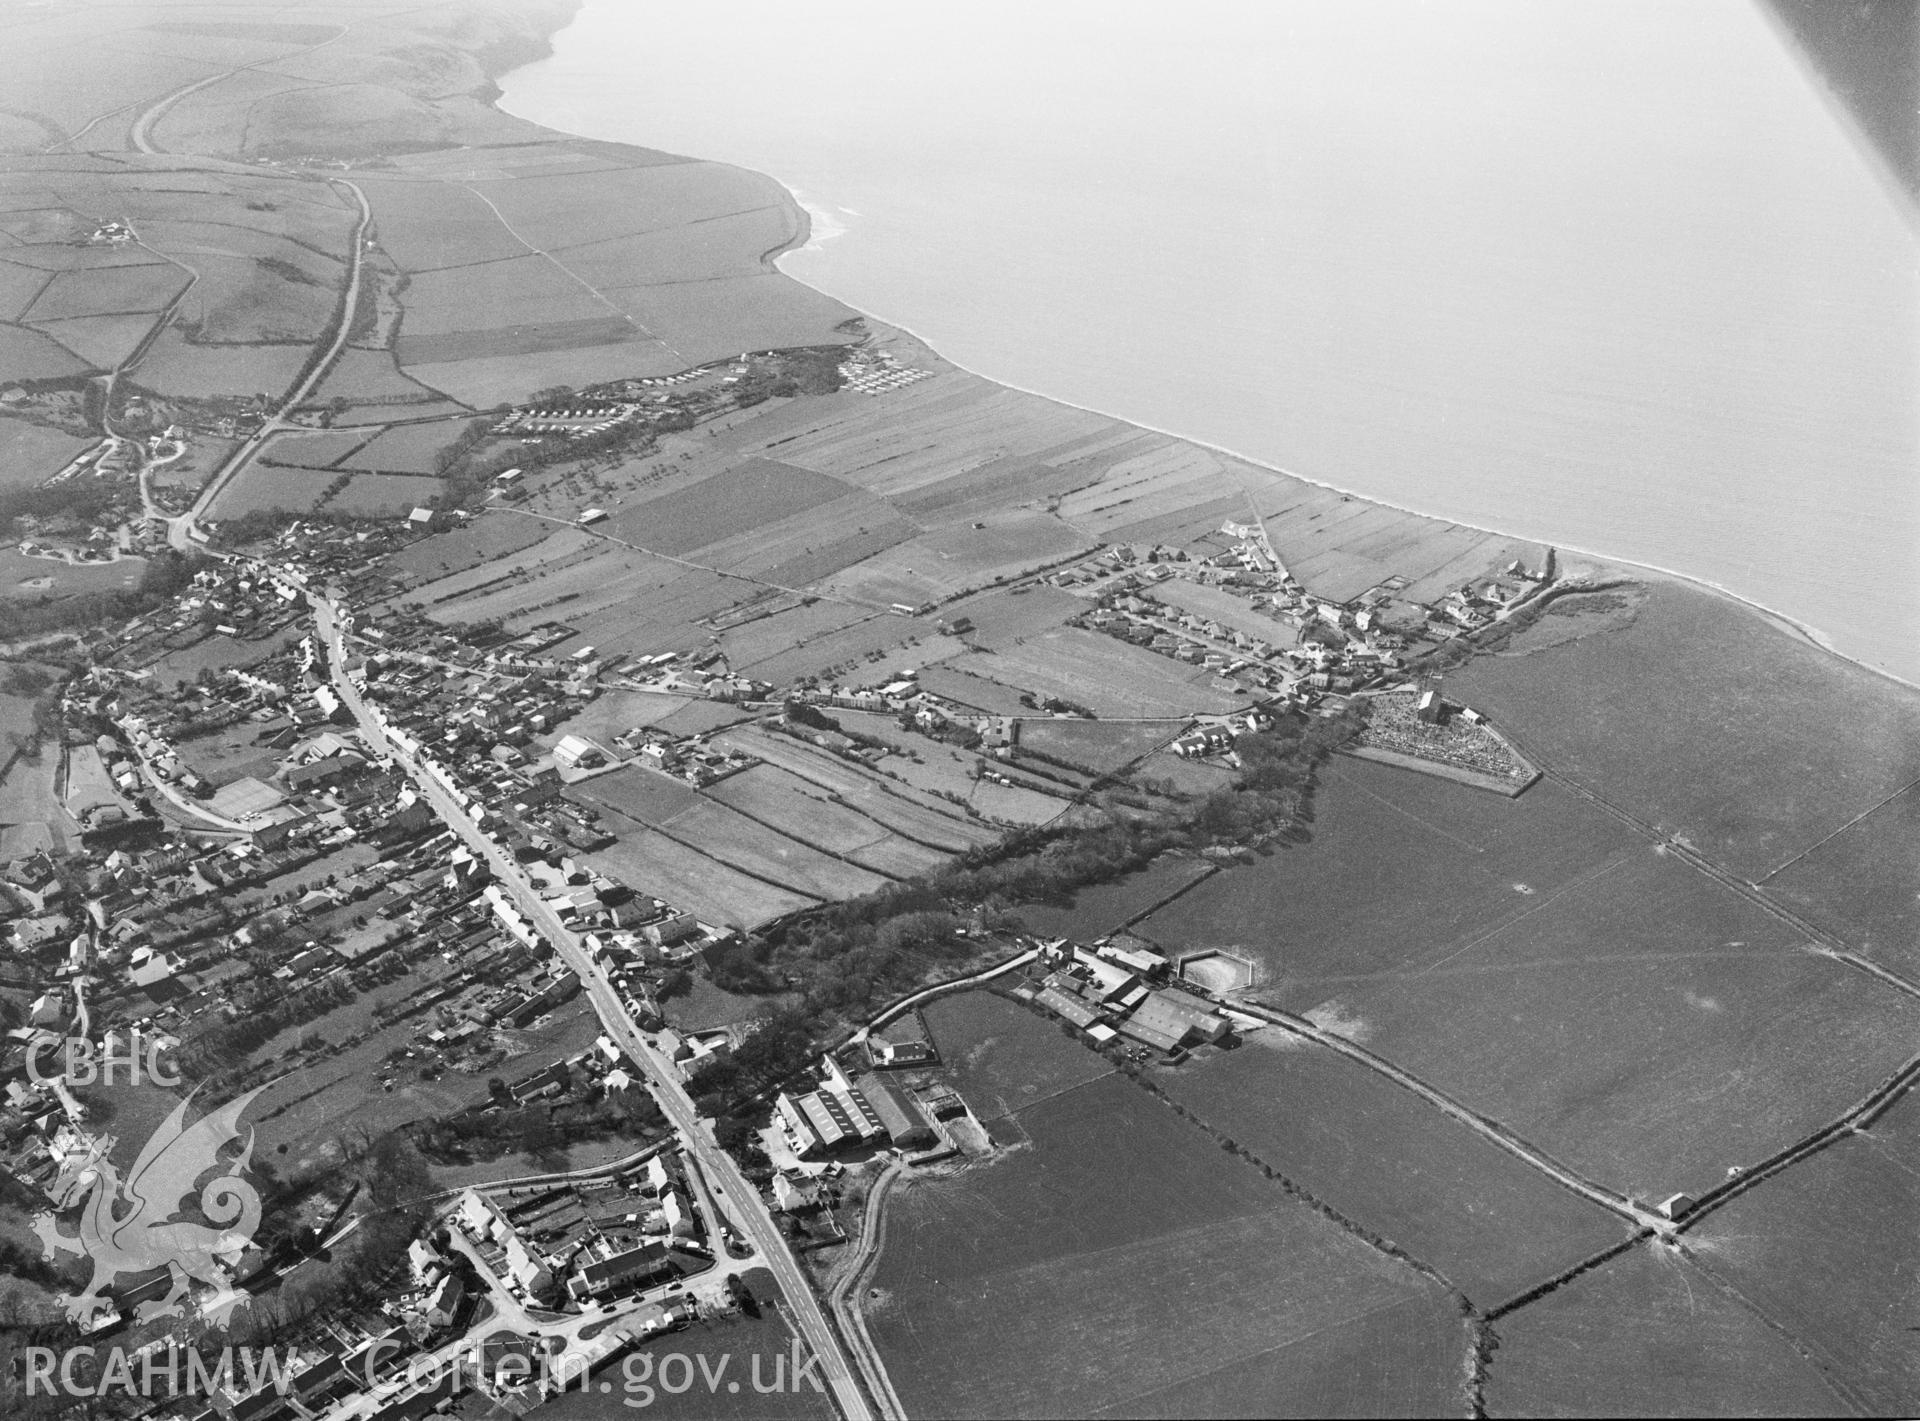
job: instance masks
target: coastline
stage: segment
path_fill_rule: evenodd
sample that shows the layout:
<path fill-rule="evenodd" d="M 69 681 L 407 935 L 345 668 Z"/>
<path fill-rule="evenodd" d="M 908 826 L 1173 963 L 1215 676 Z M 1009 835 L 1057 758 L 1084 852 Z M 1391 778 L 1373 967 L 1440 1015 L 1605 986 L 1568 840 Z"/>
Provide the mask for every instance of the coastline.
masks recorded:
<path fill-rule="evenodd" d="M 729 163 L 775 184 L 796 214 L 797 233 L 791 240 L 761 257 L 767 267 L 859 314 L 868 321 L 897 331 L 923 346 L 947 366 L 1000 387 L 1191 444 L 1281 476 L 1385 508 L 1503 538 L 1542 542 L 1563 553 L 1689 585 L 1735 604 L 1835 658 L 1909 690 L 1920 691 L 1920 684 L 1839 649 L 1824 631 L 1705 577 L 1560 541 L 1493 528 L 1382 498 L 1299 472 L 1200 437 L 1142 421 L 1120 413 L 1071 400 L 975 370 L 941 355 L 937 345 L 907 324 L 859 306 L 817 286 L 783 267 L 783 257 L 814 246 L 816 223 L 828 229 L 819 240 L 826 240 L 848 230 L 829 213 L 807 202 L 797 190 L 775 175 Z M 496 77 L 497 95 L 488 102 L 502 113 L 553 132 L 564 132 L 500 106 L 506 95 L 504 82 L 514 71 Z"/>
<path fill-rule="evenodd" d="M 1117 420 L 1130 426 L 1178 440 L 1291 479 L 1378 506 L 1504 538 L 1544 542 L 1559 552 L 1688 584 L 1735 603 L 1836 658 L 1906 688 L 1920 692 L 1920 684 L 1838 649 L 1824 631 L 1704 577 L 1556 540 L 1537 539 L 1400 503 L 1303 473 L 1200 437 L 1159 426 L 1110 410 L 1084 404 L 974 370 L 941 354 L 934 342 L 901 321 L 865 309 L 820 288 L 780 266 L 780 259 L 793 251 L 805 248 L 816 211 L 798 192 L 773 175 L 762 175 L 779 184 L 802 217 L 803 236 L 774 254 L 771 262 L 782 274 L 858 312 L 870 322 L 899 331 L 932 352 L 946 365 L 995 385 L 1062 406 Z"/>

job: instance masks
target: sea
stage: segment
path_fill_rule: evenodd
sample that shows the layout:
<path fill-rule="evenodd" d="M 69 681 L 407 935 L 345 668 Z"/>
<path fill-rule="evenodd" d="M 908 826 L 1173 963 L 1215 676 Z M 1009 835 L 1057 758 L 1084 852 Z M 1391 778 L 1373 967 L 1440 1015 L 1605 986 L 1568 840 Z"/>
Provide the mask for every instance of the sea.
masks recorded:
<path fill-rule="evenodd" d="M 504 78 L 502 108 L 556 129 L 744 165 L 778 178 L 813 214 L 812 239 L 779 261 L 792 276 L 925 338 L 951 360 L 997 380 L 1209 443 L 1358 494 L 1438 516 L 1688 575 L 1776 611 L 1861 663 L 1920 683 L 1920 236 L 1846 118 L 1762 11 L 1747 0 L 1186 0 L 979 0 L 936 6 L 862 0 L 701 5 L 589 0 L 544 59 Z"/>

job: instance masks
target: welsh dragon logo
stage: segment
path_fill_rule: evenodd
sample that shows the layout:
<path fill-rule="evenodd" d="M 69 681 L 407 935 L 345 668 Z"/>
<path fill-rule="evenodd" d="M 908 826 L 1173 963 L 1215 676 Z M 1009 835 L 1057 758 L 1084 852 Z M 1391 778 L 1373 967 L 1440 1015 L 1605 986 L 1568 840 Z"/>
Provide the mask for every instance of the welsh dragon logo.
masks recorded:
<path fill-rule="evenodd" d="M 247 1247 L 261 1220 L 260 1196 L 244 1176 L 254 1145 L 250 1126 L 237 1156 L 222 1165 L 222 1148 L 243 1137 L 237 1122 L 258 1088 L 188 1125 L 189 1095 L 146 1142 L 125 1181 L 104 1157 L 92 1167 L 93 1178 L 79 1207 L 78 1234 L 62 1233 L 54 1213 L 40 1213 L 33 1222 L 48 1261 L 67 1253 L 90 1257 L 94 1271 L 85 1291 L 60 1298 L 70 1319 L 85 1328 L 116 1306 L 106 1292 L 119 1277 L 169 1268 L 171 1285 L 166 1298 L 141 1305 L 137 1320 L 182 1315 L 190 1284 L 196 1281 L 215 1290 L 201 1310 L 211 1322 L 223 1322 L 243 1297 L 233 1288 L 229 1268 Z M 206 1223 L 179 1216 L 183 1205 L 195 1196 Z M 221 1171 L 203 1185 L 200 1179 L 213 1170 Z"/>

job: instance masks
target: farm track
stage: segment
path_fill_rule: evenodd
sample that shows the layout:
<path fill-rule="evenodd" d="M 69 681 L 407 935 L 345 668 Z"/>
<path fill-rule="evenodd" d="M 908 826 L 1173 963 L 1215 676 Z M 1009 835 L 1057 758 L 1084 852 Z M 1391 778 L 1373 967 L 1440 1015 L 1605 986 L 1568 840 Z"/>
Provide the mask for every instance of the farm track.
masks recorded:
<path fill-rule="evenodd" d="M 843 1264 L 844 1270 L 828 1289 L 828 1304 L 867 1389 L 882 1415 L 904 1419 L 908 1415 L 885 1369 L 884 1362 L 867 1329 L 858 1292 L 884 1248 L 886 1231 L 885 1198 L 906 1167 L 897 1160 L 877 1178 L 865 1202 L 860 1240 L 854 1255 Z"/>
<path fill-rule="evenodd" d="M 1321 1044 L 1406 1088 L 1499 1148 L 1582 1197 L 1646 1231 L 1663 1236 L 1675 1232 L 1676 1223 L 1603 1186 L 1589 1180 L 1493 1120 L 1488 1119 L 1418 1077 L 1357 1044 L 1294 1014 L 1244 1001 L 1226 1003 L 1231 1009 L 1249 1014 L 1291 1033 Z"/>

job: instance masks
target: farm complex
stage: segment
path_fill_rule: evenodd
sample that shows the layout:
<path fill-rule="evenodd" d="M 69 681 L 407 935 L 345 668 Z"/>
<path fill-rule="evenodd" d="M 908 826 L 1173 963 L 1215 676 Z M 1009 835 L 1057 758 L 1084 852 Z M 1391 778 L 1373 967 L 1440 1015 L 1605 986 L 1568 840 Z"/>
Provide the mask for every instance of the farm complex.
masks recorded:
<path fill-rule="evenodd" d="M 1375 504 L 1197 444 L 993 384 L 779 272 L 808 219 L 779 183 L 729 165 L 553 133 L 496 109 L 492 77 L 536 54 L 567 5 L 308 6 L 297 21 L 156 4 L 29 8 L 38 66 L 0 54 L 13 103 L 0 118 L 0 708 L 11 734 L 0 776 L 2 1338 L 147 1357 L 218 1334 L 287 1352 L 293 1392 L 235 1384 L 210 1405 L 223 1421 L 592 1413 L 707 1346 L 791 1368 L 793 1388 L 661 1396 L 687 1414 L 885 1416 L 1913 1412 L 1920 1380 L 1908 1333 L 1920 990 L 1910 809 L 1920 781 L 1920 698 L 1692 583 Z M 159 1128 L 246 1138 L 218 1159 L 259 1198 L 257 1226 L 194 1261 L 89 1278 L 82 1243 Z M 178 1074 L 128 1085 L 38 1067 L 67 1045 L 164 1039 Z M 178 1387 L 139 1414 L 208 1415 Z"/>

